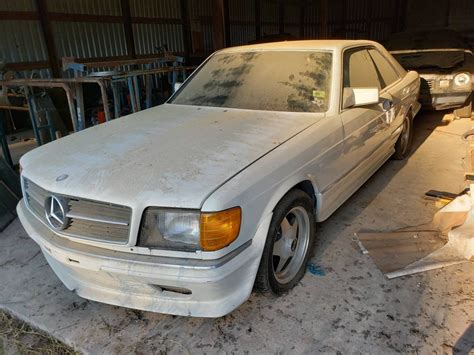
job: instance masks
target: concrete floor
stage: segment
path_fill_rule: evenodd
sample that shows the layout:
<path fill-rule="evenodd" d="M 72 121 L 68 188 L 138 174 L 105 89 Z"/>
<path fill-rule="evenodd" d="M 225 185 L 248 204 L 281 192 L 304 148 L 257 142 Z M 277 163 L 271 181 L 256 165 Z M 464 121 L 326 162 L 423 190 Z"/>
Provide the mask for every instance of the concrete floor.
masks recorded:
<path fill-rule="evenodd" d="M 312 263 L 320 268 L 317 274 L 307 272 L 301 283 L 285 296 L 280 298 L 267 297 L 254 293 L 248 302 L 228 316 L 218 319 L 188 318 L 141 312 L 84 300 L 67 290 L 54 275 L 34 242 L 28 238 L 16 219 L 0 236 L 0 307 L 86 353 L 154 353 L 162 350 L 174 353 L 220 353 L 224 352 L 251 353 L 392 353 L 405 352 L 430 353 L 452 353 L 454 349 L 469 351 L 474 341 L 474 263 L 469 263 L 392 280 L 386 280 L 367 255 L 362 255 L 352 241 L 353 233 L 363 229 L 388 230 L 428 222 L 436 208 L 433 202 L 423 199 L 424 191 L 435 189 L 456 192 L 463 189 L 463 158 L 467 149 L 459 136 L 472 125 L 470 120 L 461 120 L 445 124 L 441 113 L 424 113 L 416 117 L 414 153 L 406 162 L 389 161 L 349 200 L 328 220 L 320 225 Z"/>

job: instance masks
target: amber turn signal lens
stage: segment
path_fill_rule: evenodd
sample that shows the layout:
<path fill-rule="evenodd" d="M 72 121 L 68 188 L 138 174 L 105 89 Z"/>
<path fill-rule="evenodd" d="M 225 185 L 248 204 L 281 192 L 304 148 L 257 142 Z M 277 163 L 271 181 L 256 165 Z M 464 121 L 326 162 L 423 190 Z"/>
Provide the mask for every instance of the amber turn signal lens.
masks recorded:
<path fill-rule="evenodd" d="M 236 239 L 240 231 L 241 217 L 241 207 L 235 207 L 230 209 L 218 212 L 206 213 L 201 213 L 200 222 L 200 242 L 202 250 L 207 251 L 213 251 L 224 248 Z"/>

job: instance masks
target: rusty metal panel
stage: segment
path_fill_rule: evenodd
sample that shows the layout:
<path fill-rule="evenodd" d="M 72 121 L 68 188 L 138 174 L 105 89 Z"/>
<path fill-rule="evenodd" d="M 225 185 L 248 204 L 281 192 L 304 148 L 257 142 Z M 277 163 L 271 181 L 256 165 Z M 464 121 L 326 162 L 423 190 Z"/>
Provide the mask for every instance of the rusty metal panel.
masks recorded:
<path fill-rule="evenodd" d="M 136 50 L 137 54 L 147 54 L 158 53 L 156 48 L 166 44 L 169 50 L 175 52 L 184 52 L 184 47 L 182 33 L 182 26 L 178 24 L 133 24 L 133 31 Z"/>
<path fill-rule="evenodd" d="M 121 7 L 120 0 L 76 0 L 72 1 L 66 0 L 47 0 L 48 11 L 52 12 L 71 13 L 80 14 L 103 15 L 108 15 L 121 16 Z"/>
<path fill-rule="evenodd" d="M 0 11 L 36 11 L 36 4 L 35 0 L 1 0 L 0 3 Z"/>
<path fill-rule="evenodd" d="M 130 9 L 132 17 L 140 17 L 161 18 L 165 18 L 174 19 L 181 18 L 180 2 L 175 0 L 130 0 Z"/>
<path fill-rule="evenodd" d="M 47 53 L 39 21 L 24 21 L 2 20 L 0 23 L 0 33 L 3 34 L 0 44 L 0 60 L 11 63 L 18 62 L 22 62 L 43 61 L 48 59 Z"/>
<path fill-rule="evenodd" d="M 71 22 L 52 22 L 52 29 L 56 43 L 57 50 L 59 59 L 65 56 L 72 56 L 81 58 L 120 56 L 127 55 L 127 50 L 123 25 L 119 23 Z"/>

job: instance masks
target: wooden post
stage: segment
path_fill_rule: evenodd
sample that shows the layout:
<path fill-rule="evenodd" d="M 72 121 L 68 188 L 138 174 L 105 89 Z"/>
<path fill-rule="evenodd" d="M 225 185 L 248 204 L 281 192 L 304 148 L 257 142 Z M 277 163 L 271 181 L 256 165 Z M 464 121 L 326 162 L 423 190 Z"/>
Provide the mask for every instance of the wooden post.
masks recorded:
<path fill-rule="evenodd" d="M 182 32 L 184 48 L 185 52 L 186 62 L 189 63 L 190 61 L 190 56 L 193 52 L 192 45 L 193 45 L 192 40 L 191 28 L 190 19 L 189 13 L 188 0 L 180 0 L 181 15 L 182 23 Z"/>
<path fill-rule="evenodd" d="M 127 48 L 127 54 L 132 58 L 136 58 L 135 45 L 133 35 L 133 31 L 131 19 L 130 5 L 129 0 L 121 0 L 122 19 L 123 23 Z"/>
<path fill-rule="evenodd" d="M 299 35 L 300 39 L 303 39 L 305 36 L 304 29 L 305 31 L 305 0 L 300 0 L 300 7 L 299 26 Z"/>
<path fill-rule="evenodd" d="M 230 25 L 230 20 L 229 7 L 228 0 L 224 0 L 223 2 L 224 8 L 224 32 L 225 36 L 224 38 L 226 47 L 230 47 L 231 46 Z"/>
<path fill-rule="evenodd" d="M 319 16 L 320 26 L 319 34 L 320 34 L 319 38 L 326 39 L 327 39 L 329 35 L 328 26 L 328 0 L 321 0 L 319 1 L 320 5 L 320 12 Z"/>
<path fill-rule="evenodd" d="M 45 42 L 48 55 L 49 65 L 50 65 L 53 77 L 61 77 L 61 71 L 59 61 L 57 55 L 56 48 L 50 22 L 47 8 L 45 0 L 36 0 L 36 3 L 40 22 L 43 36 Z"/>
<path fill-rule="evenodd" d="M 284 21 L 285 9 L 285 5 L 284 0 L 279 0 L 279 4 L 278 2 L 279 8 L 279 34 L 283 34 L 284 32 Z"/>
<path fill-rule="evenodd" d="M 213 41 L 214 51 L 225 47 L 225 29 L 224 6 L 224 0 L 213 0 L 213 14 L 212 18 L 213 28 Z"/>
<path fill-rule="evenodd" d="M 259 40 L 261 36 L 261 1 L 259 0 L 255 0 L 255 26 L 256 36 L 256 40 Z"/>

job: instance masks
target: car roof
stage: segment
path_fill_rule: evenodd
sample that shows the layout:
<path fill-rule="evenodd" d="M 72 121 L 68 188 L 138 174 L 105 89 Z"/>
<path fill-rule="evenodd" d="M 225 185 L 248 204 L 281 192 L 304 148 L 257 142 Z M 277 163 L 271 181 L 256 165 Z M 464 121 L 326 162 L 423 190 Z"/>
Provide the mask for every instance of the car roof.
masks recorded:
<path fill-rule="evenodd" d="M 361 45 L 377 45 L 377 43 L 369 40 L 302 40 L 298 41 L 288 41 L 264 43 L 232 47 L 226 48 L 220 51 L 226 53 L 245 51 L 272 50 L 306 50 L 310 49 L 319 50 L 341 50 L 346 47 Z"/>

